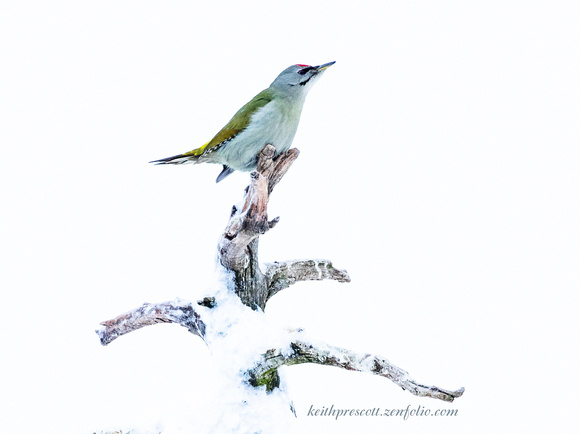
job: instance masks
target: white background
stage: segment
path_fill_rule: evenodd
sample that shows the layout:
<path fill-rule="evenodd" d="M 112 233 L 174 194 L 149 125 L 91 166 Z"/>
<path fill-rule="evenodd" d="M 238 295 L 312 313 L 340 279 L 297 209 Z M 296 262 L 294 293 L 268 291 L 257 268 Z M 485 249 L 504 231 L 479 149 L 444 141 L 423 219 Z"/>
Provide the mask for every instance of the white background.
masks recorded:
<path fill-rule="evenodd" d="M 100 322 L 141 304 L 179 298 L 197 300 L 211 288 L 216 243 L 234 203 L 240 200 L 249 175 L 236 173 L 216 186 L 217 165 L 156 167 L 146 162 L 193 149 L 208 141 L 238 109 L 292 63 L 318 64 L 336 60 L 308 97 L 294 144 L 302 154 L 275 192 L 270 203 L 270 217 L 281 216 L 280 225 L 261 239 L 261 261 L 322 257 L 349 271 L 353 283 L 317 282 L 298 284 L 274 297 L 265 313 L 284 323 L 301 327 L 330 344 L 381 355 L 408 371 L 418 381 L 450 389 L 465 386 L 465 395 L 451 404 L 410 395 L 383 378 L 321 366 L 294 366 L 284 371 L 298 414 L 298 432 L 562 432 L 574 421 L 577 410 L 579 239 L 580 6 L 573 1 L 411 1 L 385 2 L 359 1 L 211 2 L 88 1 L 4 2 L 0 9 L 0 174 L 1 178 L 0 277 L 0 431 L 7 433 L 84 433 L 191 417 L 193 426 L 214 408 L 205 402 L 212 389 L 212 362 L 202 341 L 175 325 L 148 327 L 101 348 L 94 331 Z M 305 416 L 311 407 L 459 409 L 457 417 L 331 419 Z"/>

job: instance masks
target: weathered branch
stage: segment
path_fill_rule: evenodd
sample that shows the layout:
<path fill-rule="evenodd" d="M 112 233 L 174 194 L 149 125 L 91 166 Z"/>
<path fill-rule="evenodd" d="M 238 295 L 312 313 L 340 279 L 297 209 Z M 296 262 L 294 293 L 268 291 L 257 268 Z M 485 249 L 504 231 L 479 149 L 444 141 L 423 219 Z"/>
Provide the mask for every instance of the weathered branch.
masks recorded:
<path fill-rule="evenodd" d="M 335 268 L 330 260 L 310 259 L 308 260 L 293 260 L 281 262 L 277 262 L 265 264 L 266 268 L 265 274 L 269 290 L 268 295 L 268 299 L 280 291 L 287 288 L 295 283 L 300 281 L 323 280 L 328 279 L 340 282 L 351 282 L 350 277 L 346 271 Z"/>
<path fill-rule="evenodd" d="M 247 250 L 249 244 L 258 237 L 266 232 L 278 222 L 278 218 L 268 223 L 267 208 L 269 196 L 275 186 L 282 178 L 299 154 L 299 150 L 293 149 L 273 159 L 276 152 L 274 146 L 268 145 L 260 153 L 257 170 L 251 173 L 251 183 L 246 189 L 242 207 L 234 206 L 227 226 L 219 242 L 220 262 L 226 268 L 235 271 L 239 271 L 247 267 L 251 259 L 251 254 Z"/>
<path fill-rule="evenodd" d="M 296 341 L 291 344 L 291 352 L 279 350 L 270 350 L 263 355 L 261 361 L 249 371 L 250 382 L 256 386 L 265 385 L 270 389 L 270 381 L 277 379 L 277 369 L 284 365 L 292 365 L 306 363 L 313 363 L 337 367 L 353 371 L 366 372 L 385 377 L 404 389 L 417 396 L 429 397 L 450 402 L 463 394 L 464 388 L 451 391 L 432 386 L 423 385 L 410 378 L 408 373 L 381 357 L 368 354 L 358 354 L 349 350 L 331 346 L 325 346 L 318 348 L 301 341 Z"/>
<path fill-rule="evenodd" d="M 155 304 L 145 303 L 140 307 L 120 315 L 113 319 L 100 323 L 103 327 L 95 331 L 100 339 L 102 345 L 107 345 L 118 337 L 143 327 L 160 323 L 175 323 L 187 328 L 189 332 L 201 337 L 203 339 L 205 336 L 205 325 L 200 316 L 194 309 L 191 303 L 178 300 Z"/>
<path fill-rule="evenodd" d="M 245 192 L 242 203 L 233 207 L 230 218 L 218 244 L 219 261 L 231 279 L 235 293 L 245 305 L 255 310 L 264 309 L 269 298 L 297 282 L 328 279 L 340 282 L 351 282 L 347 271 L 335 268 L 330 261 L 315 259 L 268 263 L 264 274 L 260 268 L 258 258 L 258 247 L 259 237 L 278 224 L 279 218 L 268 220 L 267 208 L 270 194 L 299 155 L 298 150 L 292 149 L 278 156 L 274 147 L 268 144 L 258 156 L 257 170 L 251 173 L 251 181 Z M 338 367 L 349 370 L 372 373 L 386 378 L 417 396 L 425 396 L 450 402 L 463 394 L 464 388 L 453 391 L 423 385 L 412 380 L 407 372 L 391 364 L 384 358 L 368 354 L 359 354 L 346 349 L 324 345 L 317 347 L 301 340 L 290 343 L 290 348 L 268 350 L 253 368 L 247 371 L 248 376 L 244 380 L 256 387 L 265 385 L 268 392 L 281 386 L 278 368 L 284 365 L 311 363 Z M 197 302 L 197 305 L 179 300 L 155 304 L 146 303 L 140 307 L 103 323 L 97 333 L 103 345 L 107 345 L 118 337 L 146 326 L 161 323 L 175 323 L 187 328 L 191 333 L 201 337 L 211 347 L 211 334 L 206 335 L 206 326 L 198 312 L 205 309 L 213 309 L 212 315 L 207 315 L 208 329 L 220 328 L 221 324 L 208 322 L 217 315 L 230 315 L 227 309 L 219 313 L 221 298 L 210 295 Z M 243 317 L 237 318 L 243 324 Z"/>
<path fill-rule="evenodd" d="M 242 205 L 233 207 L 229 222 L 218 244 L 219 258 L 221 265 L 234 274 L 233 280 L 236 291 L 243 303 L 255 309 L 264 309 L 268 296 L 268 288 L 265 277 L 260 269 L 258 261 L 258 237 L 274 227 L 278 223 L 279 218 L 268 221 L 267 208 L 270 193 L 288 170 L 299 154 L 299 150 L 293 149 L 275 158 L 276 151 L 273 146 L 267 145 L 260 153 L 256 172 L 251 172 L 251 183 L 246 189 Z"/>

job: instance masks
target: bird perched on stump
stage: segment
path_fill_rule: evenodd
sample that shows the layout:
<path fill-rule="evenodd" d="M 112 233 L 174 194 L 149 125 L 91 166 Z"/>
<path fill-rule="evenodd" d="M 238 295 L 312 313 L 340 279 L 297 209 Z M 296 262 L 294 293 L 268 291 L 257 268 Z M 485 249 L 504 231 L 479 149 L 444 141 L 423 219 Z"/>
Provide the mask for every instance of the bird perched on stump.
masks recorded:
<path fill-rule="evenodd" d="M 213 163 L 223 165 L 223 169 L 215 182 L 219 182 L 235 171 L 251 171 L 256 169 L 259 153 L 267 143 L 276 147 L 277 154 L 286 152 L 290 147 L 296 133 L 306 95 L 325 70 L 336 62 L 330 62 L 319 66 L 299 64 L 293 65 L 282 71 L 269 87 L 261 92 L 239 110 L 227 124 L 206 144 L 189 152 L 151 162 L 159 164 L 184 164 Z"/>

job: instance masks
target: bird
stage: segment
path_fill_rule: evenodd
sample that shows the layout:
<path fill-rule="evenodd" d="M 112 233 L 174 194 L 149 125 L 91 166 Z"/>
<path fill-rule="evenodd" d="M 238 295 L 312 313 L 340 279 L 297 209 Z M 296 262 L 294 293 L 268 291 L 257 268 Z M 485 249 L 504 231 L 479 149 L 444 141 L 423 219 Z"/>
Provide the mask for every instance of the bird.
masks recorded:
<path fill-rule="evenodd" d="M 267 89 L 262 91 L 235 113 L 228 123 L 208 142 L 200 147 L 188 152 L 149 162 L 157 164 L 191 164 L 208 163 L 221 164 L 223 168 L 216 180 L 217 184 L 235 171 L 246 172 L 256 170 L 259 152 L 268 144 L 273 145 L 277 155 L 284 153 L 290 148 L 296 133 L 305 99 L 312 86 L 322 75 L 327 68 L 333 65 L 335 61 L 316 66 L 301 64 L 292 65 L 280 73 Z"/>

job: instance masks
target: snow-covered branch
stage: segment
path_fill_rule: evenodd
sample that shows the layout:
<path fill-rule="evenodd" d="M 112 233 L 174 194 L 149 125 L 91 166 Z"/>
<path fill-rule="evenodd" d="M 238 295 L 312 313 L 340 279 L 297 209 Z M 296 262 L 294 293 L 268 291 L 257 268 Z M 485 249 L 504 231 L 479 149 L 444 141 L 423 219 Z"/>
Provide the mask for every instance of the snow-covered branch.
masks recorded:
<path fill-rule="evenodd" d="M 320 259 L 309 259 L 307 260 L 292 260 L 265 264 L 266 268 L 265 274 L 269 287 L 268 299 L 280 291 L 287 288 L 295 283 L 300 281 L 317 280 L 323 280 L 327 279 L 342 282 L 351 282 L 350 277 L 346 271 L 334 267 L 331 261 Z"/>
<path fill-rule="evenodd" d="M 402 388 L 417 396 L 429 397 L 450 402 L 464 393 L 464 387 L 454 391 L 442 389 L 435 386 L 428 386 L 421 384 L 410 378 L 408 373 L 402 369 L 392 364 L 386 359 L 376 355 L 358 353 L 342 348 L 324 345 L 318 347 L 302 341 L 295 341 L 290 345 L 291 351 L 271 350 L 262 355 L 262 360 L 248 372 L 252 384 L 269 386 L 269 382 L 277 379 L 276 369 L 284 365 L 292 365 L 306 363 L 313 363 L 337 367 L 353 371 L 365 372 L 387 378 Z"/>
<path fill-rule="evenodd" d="M 222 283 L 225 287 L 195 303 L 178 300 L 154 304 L 146 303 L 133 310 L 100 324 L 104 326 L 96 331 L 103 345 L 107 345 L 119 336 L 149 325 L 161 323 L 175 323 L 187 328 L 191 333 L 201 337 L 213 351 L 226 343 L 228 348 L 238 345 L 248 350 L 247 339 L 261 339 L 263 330 L 269 325 L 255 319 L 262 315 L 269 298 L 297 282 L 329 279 L 339 282 L 351 282 L 346 270 L 336 269 L 329 260 L 313 259 L 266 263 L 264 273 L 260 268 L 258 257 L 259 237 L 278 224 L 279 218 L 269 220 L 267 210 L 270 194 L 298 156 L 298 150 L 294 149 L 277 156 L 274 147 L 267 145 L 258 156 L 257 170 L 250 174 L 250 184 L 245 190 L 242 202 L 233 207 L 228 223 L 218 243 L 218 261 L 222 268 Z M 285 337 L 282 344 L 278 339 L 249 351 L 251 358 L 235 368 L 235 373 L 244 372 L 248 375 L 239 376 L 240 381 L 255 387 L 265 386 L 268 392 L 279 389 L 281 380 L 277 370 L 282 366 L 306 363 L 311 363 L 339 367 L 347 370 L 365 372 L 387 378 L 402 388 L 417 396 L 424 396 L 451 402 L 463 394 L 464 388 L 452 391 L 418 383 L 409 377 L 407 372 L 379 356 L 357 353 L 346 349 L 320 344 L 315 345 L 294 335 Z M 253 365 L 257 354 L 261 354 L 260 361 Z M 253 327 L 249 333 L 243 328 L 249 325 Z M 264 348 L 273 348 L 262 355 Z M 205 324 L 199 313 L 204 312 Z M 235 335 L 234 329 L 243 331 Z M 254 366 L 247 371 L 243 367 Z M 236 299 L 234 304 L 228 297 Z M 228 336 L 229 340 L 224 341 L 224 336 Z"/>
<path fill-rule="evenodd" d="M 120 315 L 113 319 L 100 323 L 103 327 L 96 330 L 102 345 L 107 345 L 118 337 L 143 327 L 160 323 L 176 323 L 188 329 L 188 331 L 204 339 L 205 335 L 205 325 L 200 316 L 195 310 L 190 302 L 178 300 L 154 304 L 144 303 L 142 306 Z"/>

